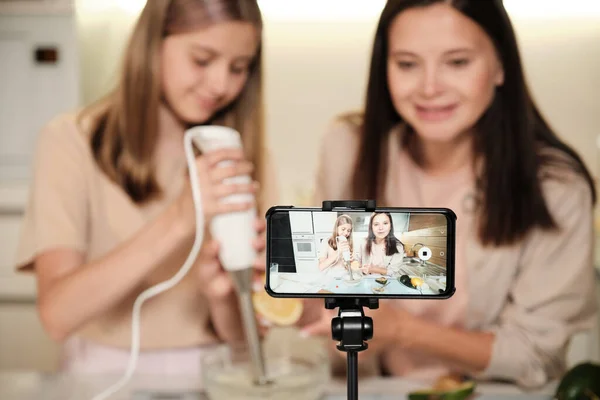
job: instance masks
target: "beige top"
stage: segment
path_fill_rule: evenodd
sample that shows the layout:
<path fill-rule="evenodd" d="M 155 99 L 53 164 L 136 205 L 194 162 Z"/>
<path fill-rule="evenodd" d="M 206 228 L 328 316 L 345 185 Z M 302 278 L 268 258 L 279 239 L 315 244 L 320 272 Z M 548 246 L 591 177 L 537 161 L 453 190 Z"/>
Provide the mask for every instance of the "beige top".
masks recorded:
<path fill-rule="evenodd" d="M 389 165 L 385 196 L 389 206 L 422 207 L 448 207 L 457 213 L 456 262 L 456 294 L 446 301 L 388 300 L 396 306 L 443 325 L 470 330 L 493 331 L 495 335 L 491 361 L 480 377 L 512 380 L 523 386 L 536 386 L 557 377 L 564 368 L 566 345 L 574 332 L 590 328 L 595 320 L 596 308 L 594 287 L 592 206 L 590 190 L 583 178 L 570 174 L 564 181 L 546 180 L 541 185 L 550 210 L 562 229 L 556 233 L 534 229 L 521 243 L 500 248 L 484 248 L 476 238 L 473 210 L 474 178 L 470 167 L 442 179 L 430 176 L 416 166 L 400 145 L 399 130 L 392 130 L 389 151 Z M 324 136 L 317 179 L 316 200 L 351 198 L 351 174 L 359 142 L 359 135 L 354 125 L 337 119 Z M 379 362 L 394 375 L 433 377 L 437 373 L 444 373 L 453 366 L 414 351 L 387 349 Z"/>
<path fill-rule="evenodd" d="M 40 133 L 36 151 L 30 195 L 23 222 L 17 257 L 17 269 L 31 272 L 36 255 L 49 249 L 67 248 L 84 252 L 86 262 L 102 257 L 136 233 L 166 208 L 178 195 L 183 186 L 187 166 L 182 140 L 180 145 L 172 140 L 165 146 L 157 146 L 156 157 L 157 179 L 164 191 L 163 198 L 142 206 L 133 203 L 123 190 L 107 178 L 96 165 L 89 144 L 89 132 L 77 126 L 74 113 L 56 117 L 45 126 Z M 146 348 L 179 347 L 213 343 L 218 340 L 210 324 L 209 311 L 205 300 L 198 289 L 198 284 L 189 273 L 178 285 L 145 303 L 141 314 L 141 347 Z M 133 300 L 143 289 L 172 277 L 182 266 L 191 248 L 192 242 L 181 245 L 163 265 L 158 266 L 136 293 L 131 293 L 127 300 L 86 325 L 76 335 L 101 344 L 129 348 L 131 336 L 131 319 Z M 266 204 L 274 204 L 273 192 L 263 193 Z M 111 283 L 98 281 L 99 286 Z"/>
<path fill-rule="evenodd" d="M 339 255 L 338 251 L 333 249 L 328 242 L 330 238 L 322 239 L 319 250 L 320 258 L 319 256 L 319 261 L 336 255 L 337 257 L 336 261 L 322 270 L 326 276 L 336 277 L 340 277 L 344 275 L 347 271 L 344 265 L 343 258 Z"/>
<path fill-rule="evenodd" d="M 361 263 L 361 265 L 369 265 L 381 267 L 387 269 L 387 274 L 390 275 L 399 273 L 402 262 L 405 255 L 404 249 L 402 245 L 398 245 L 397 248 L 398 252 L 388 256 L 385 251 L 385 245 L 381 244 L 373 243 L 371 247 L 371 251 L 369 255 L 366 250 L 367 239 L 362 241 L 358 254 L 358 259 Z"/>

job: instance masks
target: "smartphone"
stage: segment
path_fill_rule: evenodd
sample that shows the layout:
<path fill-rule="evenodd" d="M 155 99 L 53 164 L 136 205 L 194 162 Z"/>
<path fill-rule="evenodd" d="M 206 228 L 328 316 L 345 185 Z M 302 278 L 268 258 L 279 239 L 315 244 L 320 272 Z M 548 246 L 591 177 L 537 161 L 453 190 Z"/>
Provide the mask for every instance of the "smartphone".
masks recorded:
<path fill-rule="evenodd" d="M 455 293 L 455 235 L 456 215 L 451 209 L 441 208 L 377 208 L 373 211 L 346 209 L 327 211 L 317 208 L 305 208 L 289 206 L 275 206 L 266 213 L 267 231 L 267 259 L 266 290 L 272 297 L 296 297 L 339 298 L 348 297 L 434 299 L 450 298 Z"/>

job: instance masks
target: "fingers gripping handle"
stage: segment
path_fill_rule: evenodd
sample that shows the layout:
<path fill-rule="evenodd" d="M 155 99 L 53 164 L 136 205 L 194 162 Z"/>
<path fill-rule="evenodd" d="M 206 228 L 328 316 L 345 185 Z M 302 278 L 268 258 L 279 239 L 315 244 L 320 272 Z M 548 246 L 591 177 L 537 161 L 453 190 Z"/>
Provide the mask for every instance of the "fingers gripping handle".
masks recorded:
<path fill-rule="evenodd" d="M 220 242 L 220 258 L 224 268 L 230 271 L 244 269 L 252 266 L 257 255 L 252 243 L 255 235 L 254 226 L 256 215 L 256 205 L 248 210 L 218 215 L 212 218 L 210 228 L 212 236 Z M 217 150 L 227 148 L 242 148 L 242 143 L 240 135 L 236 130 L 222 126 L 197 126 L 189 129 L 186 134 L 191 135 L 193 141 L 204 154 Z M 254 196 L 250 194 L 234 194 L 226 197 L 222 200 L 224 203 L 255 202 Z M 248 184 L 252 181 L 250 175 L 244 175 L 225 179 L 223 183 L 232 184 Z M 227 165 L 233 161 L 221 161 L 218 166 Z"/>

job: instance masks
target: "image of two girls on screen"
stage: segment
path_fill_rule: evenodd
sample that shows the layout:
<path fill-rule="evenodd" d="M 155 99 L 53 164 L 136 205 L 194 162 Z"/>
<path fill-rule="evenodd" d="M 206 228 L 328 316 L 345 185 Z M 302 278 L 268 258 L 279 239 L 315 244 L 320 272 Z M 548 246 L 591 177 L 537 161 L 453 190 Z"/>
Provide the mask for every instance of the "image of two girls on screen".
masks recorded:
<path fill-rule="evenodd" d="M 336 219 L 331 237 L 321 243 L 318 269 L 328 276 L 340 277 L 348 272 L 348 266 L 353 269 L 354 273 L 358 270 L 365 275 L 372 274 L 391 275 L 397 273 L 405 255 L 404 245 L 394 234 L 393 221 L 389 212 L 375 212 L 370 217 L 367 238 L 360 238 L 356 244 L 353 232 L 353 220 L 349 215 L 343 214 Z"/>

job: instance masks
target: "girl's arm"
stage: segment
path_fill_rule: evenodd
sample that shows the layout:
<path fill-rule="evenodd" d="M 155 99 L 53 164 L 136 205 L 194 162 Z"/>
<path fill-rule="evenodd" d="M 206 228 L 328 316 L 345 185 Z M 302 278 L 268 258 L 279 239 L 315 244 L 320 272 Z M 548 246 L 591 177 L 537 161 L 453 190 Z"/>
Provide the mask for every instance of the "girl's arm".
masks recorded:
<path fill-rule="evenodd" d="M 51 249 L 40 254 L 35 260 L 35 269 L 37 276 L 38 307 L 42 323 L 53 340 L 62 341 L 86 323 L 122 301 L 133 291 L 141 291 L 144 278 L 162 261 L 166 259 L 180 244 L 190 238 L 190 231 L 180 224 L 172 207 L 136 235 L 105 256 L 92 262 L 85 263 L 83 253 L 70 249 Z"/>
<path fill-rule="evenodd" d="M 335 264 L 338 260 L 339 257 L 336 251 L 333 254 L 327 257 L 323 257 L 319 259 L 319 269 L 322 271 L 329 267 L 330 267 Z"/>
<path fill-rule="evenodd" d="M 195 232 L 194 209 L 189 182 L 180 197 L 153 221 L 144 227 L 132 237 L 99 259 L 87 262 L 84 248 L 89 219 L 86 213 L 86 181 L 77 162 L 87 148 L 65 147 L 64 151 L 57 147 L 55 152 L 45 151 L 39 153 L 30 217 L 35 216 L 35 224 L 29 219 L 30 238 L 45 237 L 44 242 L 37 242 L 31 246 L 34 250 L 33 262 L 37 278 L 38 305 L 41 321 L 51 337 L 58 341 L 63 340 L 84 325 L 121 302 L 128 296 L 140 292 L 146 288 L 145 278 L 174 253 L 190 246 Z M 224 178 L 248 173 L 252 167 L 249 163 L 239 162 L 228 168 L 215 168 L 216 164 L 224 159 L 242 161 L 243 152 L 227 150 L 201 157 L 197 161 L 205 220 L 210 220 L 214 215 L 248 208 L 250 204 L 220 204 L 220 197 L 233 193 L 254 193 L 255 186 L 228 186 L 211 182 L 221 182 Z M 79 241 L 77 246 L 65 240 L 66 233 Z M 58 240 L 51 240 L 52 232 L 63 233 Z"/>
<path fill-rule="evenodd" d="M 333 248 L 329 245 L 328 240 L 323 240 L 321 244 L 319 263 L 318 265 L 320 272 L 332 266 L 338 261 L 339 255 L 337 251 L 333 250 Z M 330 249 L 332 251 L 331 255 L 327 255 L 330 253 Z M 322 255 L 325 254 L 325 256 Z"/>

